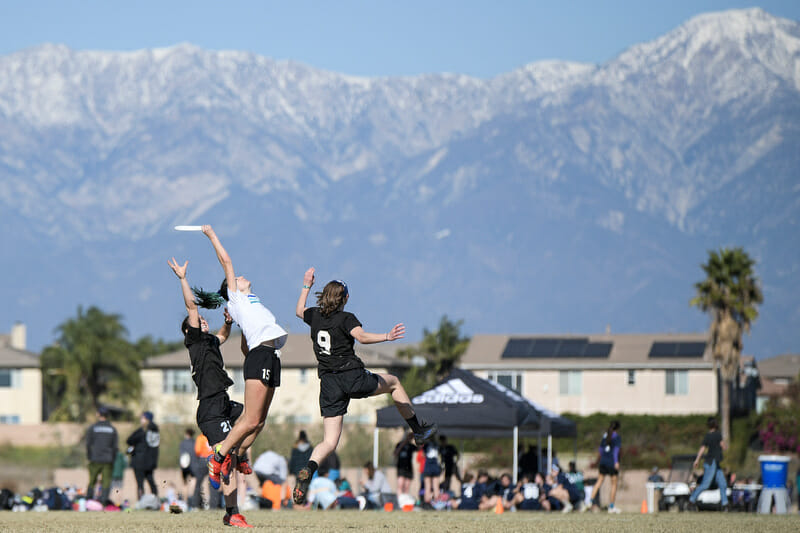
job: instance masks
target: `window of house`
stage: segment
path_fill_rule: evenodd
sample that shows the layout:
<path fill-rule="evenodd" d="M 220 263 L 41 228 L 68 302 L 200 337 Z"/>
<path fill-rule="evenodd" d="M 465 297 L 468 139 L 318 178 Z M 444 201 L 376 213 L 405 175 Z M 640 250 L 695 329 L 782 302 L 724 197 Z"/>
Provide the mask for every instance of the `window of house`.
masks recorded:
<path fill-rule="evenodd" d="M 630 385 L 635 385 L 636 381 L 636 374 L 635 370 L 628 370 L 627 375 L 627 384 Z"/>
<path fill-rule="evenodd" d="M 187 369 L 163 369 L 163 392 L 166 394 L 173 394 L 192 393 L 195 389 L 194 384 L 191 378 L 191 372 Z"/>
<path fill-rule="evenodd" d="M 299 378 L 299 383 L 304 384 L 306 384 L 308 380 L 307 374 L 307 370 L 306 368 L 303 368 L 299 369 L 299 375 L 298 380 Z"/>
<path fill-rule="evenodd" d="M 513 390 L 519 394 L 522 394 L 522 372 L 516 371 L 491 371 L 488 375 L 489 380 L 493 381 L 510 389 Z"/>
<path fill-rule="evenodd" d="M 582 371 L 568 370 L 570 371 L 560 371 L 560 395 L 565 396 L 576 396 L 582 394 Z"/>
<path fill-rule="evenodd" d="M 230 392 L 237 394 L 244 394 L 245 386 L 245 381 L 243 373 L 243 368 L 236 368 L 229 371 L 230 376 L 234 383 L 232 387 Z"/>
<path fill-rule="evenodd" d="M 688 370 L 666 370 L 666 395 L 688 395 Z"/>
<path fill-rule="evenodd" d="M 2 368 L 0 371 L 0 388 L 21 388 L 21 373 L 20 369 L 6 368 Z"/>
<path fill-rule="evenodd" d="M 20 424 L 21 420 L 19 415 L 0 415 L 0 424 Z"/>

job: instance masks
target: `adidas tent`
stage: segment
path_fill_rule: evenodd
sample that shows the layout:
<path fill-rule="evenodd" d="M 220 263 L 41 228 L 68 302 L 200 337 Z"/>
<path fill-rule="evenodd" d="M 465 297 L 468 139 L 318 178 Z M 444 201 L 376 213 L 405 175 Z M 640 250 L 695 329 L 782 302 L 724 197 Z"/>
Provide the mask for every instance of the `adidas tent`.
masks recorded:
<path fill-rule="evenodd" d="M 493 438 L 514 437 L 514 477 L 516 482 L 518 437 L 576 437 L 576 423 L 543 408 L 500 384 L 477 377 L 469 371 L 454 369 L 447 378 L 435 387 L 412 399 L 412 405 L 420 418 L 437 422 L 441 434 L 457 438 Z M 377 410 L 374 456 L 377 456 L 378 428 L 400 427 L 406 424 L 394 405 Z"/>

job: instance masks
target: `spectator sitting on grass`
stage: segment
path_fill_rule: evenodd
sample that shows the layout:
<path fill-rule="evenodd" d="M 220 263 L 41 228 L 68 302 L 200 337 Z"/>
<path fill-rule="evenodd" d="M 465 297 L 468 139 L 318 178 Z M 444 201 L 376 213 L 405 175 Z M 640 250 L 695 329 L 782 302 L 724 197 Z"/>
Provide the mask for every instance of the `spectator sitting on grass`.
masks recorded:
<path fill-rule="evenodd" d="M 376 470 L 372 462 L 368 461 L 364 466 L 364 471 L 366 479 L 361 482 L 363 488 L 366 508 L 374 509 L 382 507 L 382 494 L 391 494 L 391 488 L 384 474 L 380 470 Z"/>
<path fill-rule="evenodd" d="M 551 486 L 548 496 L 556 499 L 560 502 L 562 512 L 570 512 L 575 506 L 579 506 L 584 497 L 584 493 L 571 483 L 565 474 L 562 472 L 557 464 L 553 464 L 550 477 L 548 475 L 548 482 Z"/>
<path fill-rule="evenodd" d="M 315 478 L 311 482 L 309 486 L 308 497 L 308 501 L 311 508 L 317 507 L 323 509 L 327 509 L 335 507 L 338 493 L 335 483 L 329 479 L 329 473 L 328 468 L 320 467 Z"/>
<path fill-rule="evenodd" d="M 466 472 L 462 478 L 461 493 L 461 498 L 453 503 L 452 505 L 454 509 L 465 510 L 478 510 L 479 508 L 484 488 L 475 483 L 475 479 L 472 473 Z"/>
<path fill-rule="evenodd" d="M 511 501 L 513 498 L 513 493 L 515 488 L 512 483 L 511 475 L 507 473 L 503 473 L 499 479 L 489 484 L 489 488 L 483 498 L 480 507 L 483 511 L 496 508 L 498 501 L 502 502 L 503 507 L 507 509 L 511 508 Z"/>
<path fill-rule="evenodd" d="M 538 473 L 533 480 L 531 474 L 524 474 L 515 489 L 514 488 L 511 504 L 520 510 L 531 511 L 549 510 L 549 504 L 545 498 L 542 488 L 541 477 Z"/>

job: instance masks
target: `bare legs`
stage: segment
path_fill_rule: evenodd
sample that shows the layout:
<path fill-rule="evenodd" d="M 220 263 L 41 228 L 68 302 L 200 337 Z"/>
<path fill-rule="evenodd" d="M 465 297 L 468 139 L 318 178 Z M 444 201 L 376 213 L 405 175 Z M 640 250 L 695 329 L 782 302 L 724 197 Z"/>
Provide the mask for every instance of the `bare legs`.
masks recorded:
<path fill-rule="evenodd" d="M 399 380 L 396 376 L 389 374 L 376 374 L 379 384 L 372 396 L 389 393 L 390 394 L 399 412 L 405 420 L 412 417 L 416 414 L 411 406 L 410 399 Z"/>
<path fill-rule="evenodd" d="M 343 424 L 343 415 L 332 417 L 323 417 L 323 441 L 316 445 L 313 450 L 310 459 L 319 465 L 331 452 L 335 450 L 338 445 L 341 436 Z"/>
<path fill-rule="evenodd" d="M 267 386 L 258 379 L 246 379 L 245 384 L 245 393 L 244 410 L 226 438 L 222 443 L 219 451 L 220 455 L 225 456 L 233 449 L 240 445 L 249 447 L 263 428 L 274 393 L 274 388 Z"/>

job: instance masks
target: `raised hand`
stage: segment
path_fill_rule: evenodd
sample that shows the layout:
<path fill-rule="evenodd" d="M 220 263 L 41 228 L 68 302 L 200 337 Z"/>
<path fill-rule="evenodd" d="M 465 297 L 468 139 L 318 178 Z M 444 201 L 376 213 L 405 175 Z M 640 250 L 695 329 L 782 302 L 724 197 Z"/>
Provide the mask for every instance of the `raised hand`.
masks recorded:
<path fill-rule="evenodd" d="M 168 264 L 173 271 L 179 279 L 185 279 L 188 263 L 188 259 L 181 267 L 178 263 L 174 257 L 170 260 L 172 261 L 168 260 Z"/>
<path fill-rule="evenodd" d="M 202 225 L 202 231 L 204 234 L 210 238 L 215 235 L 215 233 L 211 225 Z"/>
<path fill-rule="evenodd" d="M 305 272 L 303 282 L 304 286 L 312 287 L 314 283 L 315 279 L 315 270 L 313 266 Z"/>
<path fill-rule="evenodd" d="M 400 323 L 395 325 L 389 333 L 387 333 L 387 340 L 392 341 L 400 339 L 404 337 L 405 329 L 404 324 Z"/>
<path fill-rule="evenodd" d="M 230 314 L 229 313 L 227 308 L 224 308 L 223 312 L 224 316 L 225 323 L 229 325 L 232 324 L 233 320 Z"/>

